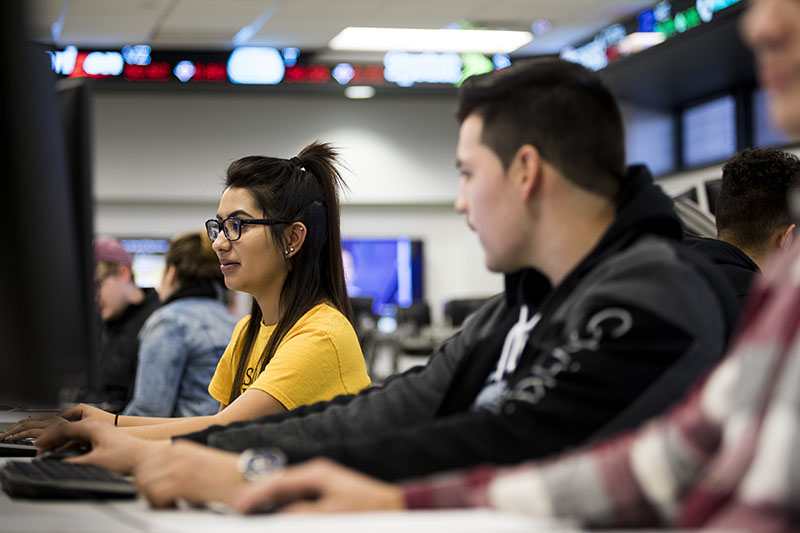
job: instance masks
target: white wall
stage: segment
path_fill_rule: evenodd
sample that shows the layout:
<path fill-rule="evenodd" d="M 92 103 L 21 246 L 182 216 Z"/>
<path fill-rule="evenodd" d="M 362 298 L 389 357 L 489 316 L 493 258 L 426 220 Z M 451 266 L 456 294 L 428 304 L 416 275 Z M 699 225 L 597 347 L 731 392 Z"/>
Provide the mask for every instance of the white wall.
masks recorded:
<path fill-rule="evenodd" d="M 178 232 L 201 228 L 203 221 L 214 215 L 226 166 L 243 155 L 259 154 L 289 157 L 316 138 L 337 144 L 349 169 L 344 175 L 351 188 L 341 211 L 344 237 L 383 237 L 406 236 L 424 240 L 426 294 L 436 321 L 440 320 L 442 303 L 451 298 L 490 295 L 502 291 L 502 277 L 485 271 L 481 247 L 452 206 L 458 181 L 454 166 L 457 126 L 453 116 L 453 98 L 441 96 L 382 96 L 366 101 L 354 101 L 332 94 L 219 93 L 132 91 L 104 91 L 94 94 L 94 121 L 95 231 L 120 236 L 168 237 Z"/>

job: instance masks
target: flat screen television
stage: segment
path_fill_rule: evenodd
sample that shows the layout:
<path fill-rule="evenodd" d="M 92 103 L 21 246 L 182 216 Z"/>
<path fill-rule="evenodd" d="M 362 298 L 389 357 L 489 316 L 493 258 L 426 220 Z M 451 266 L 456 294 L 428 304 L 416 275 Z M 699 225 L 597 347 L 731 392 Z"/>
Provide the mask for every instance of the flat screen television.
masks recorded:
<path fill-rule="evenodd" d="M 736 102 L 732 95 L 725 95 L 684 109 L 681 114 L 682 136 L 682 155 L 684 167 L 695 167 L 715 163 L 727 159 L 736 152 L 737 142 Z"/>
<path fill-rule="evenodd" d="M 397 307 L 406 307 L 424 300 L 423 269 L 423 242 L 406 238 L 344 238 L 342 242 L 342 250 L 348 294 L 351 298 L 363 298 L 368 297 L 373 299 L 372 311 L 380 316 Z"/>
<path fill-rule="evenodd" d="M 753 130 L 753 138 L 754 146 L 760 148 L 765 148 L 786 145 L 791 141 L 790 137 L 784 132 L 774 125 L 769 116 L 768 105 L 765 92 L 761 89 L 753 90 L 752 96 Z"/>
<path fill-rule="evenodd" d="M 165 266 L 165 255 L 169 248 L 169 240 L 157 238 L 120 238 L 121 245 L 133 256 L 132 270 L 136 284 L 141 288 L 155 288 L 159 287 Z"/>

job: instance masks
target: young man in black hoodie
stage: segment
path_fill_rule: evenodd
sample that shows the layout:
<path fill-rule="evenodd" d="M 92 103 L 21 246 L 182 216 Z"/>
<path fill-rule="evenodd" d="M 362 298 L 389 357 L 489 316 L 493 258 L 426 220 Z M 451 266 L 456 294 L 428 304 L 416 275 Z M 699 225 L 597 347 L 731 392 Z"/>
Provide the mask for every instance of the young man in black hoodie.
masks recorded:
<path fill-rule="evenodd" d="M 280 457 L 295 463 L 321 454 L 388 481 L 485 462 L 506 464 L 549 454 L 638 423 L 663 410 L 722 355 L 737 306 L 735 295 L 711 264 L 698 260 L 678 244 L 682 229 L 669 201 L 642 166 L 625 171 L 622 122 L 614 99 L 595 73 L 574 64 L 550 59 L 527 62 L 497 73 L 470 78 L 460 89 L 458 115 L 461 125 L 456 163 L 462 176 L 456 206 L 479 237 L 489 270 L 506 273 L 506 290 L 467 320 L 460 332 L 438 349 L 424 368 L 411 370 L 369 390 L 252 422 L 214 428 L 170 442 L 144 443 L 90 420 L 64 425 L 36 441 L 46 449 L 73 438 L 90 439 L 94 450 L 80 459 L 126 471 L 138 465 L 137 480 L 153 502 L 226 500 L 234 486 L 254 474 L 253 466 L 272 464 Z M 218 449 L 189 444 L 189 439 Z"/>
<path fill-rule="evenodd" d="M 742 301 L 750 292 L 754 277 L 772 253 L 784 248 L 790 243 L 795 226 L 791 219 L 787 198 L 790 191 L 796 188 L 800 179 L 800 158 L 779 149 L 768 148 L 764 149 L 746 149 L 730 158 L 722 167 L 722 179 L 720 191 L 716 204 L 717 239 L 694 237 L 687 238 L 688 245 L 710 259 L 733 284 Z"/>

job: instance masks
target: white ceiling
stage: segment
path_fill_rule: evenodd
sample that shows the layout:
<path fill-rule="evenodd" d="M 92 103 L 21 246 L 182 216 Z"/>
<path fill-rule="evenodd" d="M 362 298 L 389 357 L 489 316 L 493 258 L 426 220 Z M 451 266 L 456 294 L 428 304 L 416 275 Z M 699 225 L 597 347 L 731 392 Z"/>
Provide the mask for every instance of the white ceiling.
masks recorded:
<path fill-rule="evenodd" d="M 233 38 L 243 28 L 254 23 L 263 15 L 267 20 L 246 44 L 280 47 L 292 46 L 304 51 L 325 51 L 327 42 L 346 26 L 440 28 L 454 22 L 465 21 L 481 26 L 514 29 L 529 29 L 534 19 L 549 19 L 552 23 L 552 30 L 517 52 L 523 55 L 556 53 L 562 46 L 580 41 L 606 25 L 653 5 L 654 1 L 630 0 L 126 0 L 33 0 L 28 3 L 30 14 L 30 28 L 35 39 L 42 42 L 53 43 L 51 26 L 63 17 L 62 31 L 54 44 L 60 47 L 70 44 L 85 48 L 116 49 L 132 44 L 148 44 L 155 49 L 182 49 L 227 50 L 233 48 Z"/>

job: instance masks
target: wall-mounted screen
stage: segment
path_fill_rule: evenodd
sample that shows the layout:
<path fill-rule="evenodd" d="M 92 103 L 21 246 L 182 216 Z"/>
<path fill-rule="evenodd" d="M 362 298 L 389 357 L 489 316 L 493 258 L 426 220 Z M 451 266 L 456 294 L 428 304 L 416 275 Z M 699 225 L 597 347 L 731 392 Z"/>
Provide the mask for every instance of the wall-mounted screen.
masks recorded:
<path fill-rule="evenodd" d="M 790 139 L 785 133 L 773 125 L 769 117 L 769 113 L 767 105 L 766 96 L 763 90 L 759 89 L 752 92 L 753 128 L 753 138 L 754 146 L 761 148 L 779 146 L 789 143 Z"/>
<path fill-rule="evenodd" d="M 169 240 L 148 238 L 124 238 L 119 240 L 125 249 L 133 256 L 133 262 L 132 269 L 137 286 L 144 288 L 154 288 L 159 287 L 165 266 L 165 255 L 169 248 Z"/>
<path fill-rule="evenodd" d="M 681 114 L 682 130 L 682 154 L 684 166 L 692 167 L 705 165 L 725 160 L 736 152 L 737 145 L 736 122 L 736 104 L 733 95 L 727 95 L 701 104 L 685 108 Z"/>
<path fill-rule="evenodd" d="M 675 135 L 675 125 L 672 112 L 636 106 L 624 105 L 621 108 L 625 124 L 627 164 L 644 163 L 655 177 L 674 171 L 676 166 L 674 145 Z"/>
<path fill-rule="evenodd" d="M 345 274 L 349 296 L 353 298 L 373 297 L 373 313 L 383 314 L 388 306 L 407 307 L 413 303 L 424 300 L 423 275 L 423 259 L 422 242 L 403 238 L 369 239 L 357 239 L 345 238 L 342 242 L 342 249 Z"/>

